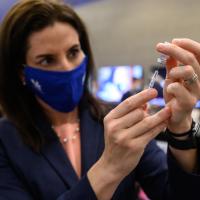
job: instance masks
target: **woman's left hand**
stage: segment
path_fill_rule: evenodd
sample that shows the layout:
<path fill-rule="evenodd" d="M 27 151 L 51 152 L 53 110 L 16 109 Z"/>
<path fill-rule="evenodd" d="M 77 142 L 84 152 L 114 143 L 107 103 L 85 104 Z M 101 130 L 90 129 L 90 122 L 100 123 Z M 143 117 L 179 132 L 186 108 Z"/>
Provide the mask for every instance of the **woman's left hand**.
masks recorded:
<path fill-rule="evenodd" d="M 175 39 L 170 43 L 160 43 L 156 46 L 158 52 L 169 56 L 166 63 L 166 76 L 164 90 L 164 94 L 165 102 L 171 107 L 172 115 L 171 119 L 169 121 L 168 128 L 173 132 L 177 133 L 181 133 L 185 132 L 189 130 L 191 126 L 192 117 L 191 116 L 192 111 L 198 99 L 200 99 L 200 83 L 199 79 L 200 75 L 200 44 L 194 41 L 187 39 Z"/>

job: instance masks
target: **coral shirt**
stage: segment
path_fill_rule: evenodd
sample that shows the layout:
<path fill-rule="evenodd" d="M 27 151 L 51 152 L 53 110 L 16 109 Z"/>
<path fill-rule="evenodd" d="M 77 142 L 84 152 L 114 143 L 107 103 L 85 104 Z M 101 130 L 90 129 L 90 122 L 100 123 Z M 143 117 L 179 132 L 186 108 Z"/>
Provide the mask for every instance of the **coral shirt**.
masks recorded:
<path fill-rule="evenodd" d="M 80 137 L 79 124 L 77 123 L 70 124 L 66 123 L 58 126 L 53 127 L 54 130 L 57 134 L 64 149 L 75 171 L 79 178 L 81 177 L 81 146 Z"/>

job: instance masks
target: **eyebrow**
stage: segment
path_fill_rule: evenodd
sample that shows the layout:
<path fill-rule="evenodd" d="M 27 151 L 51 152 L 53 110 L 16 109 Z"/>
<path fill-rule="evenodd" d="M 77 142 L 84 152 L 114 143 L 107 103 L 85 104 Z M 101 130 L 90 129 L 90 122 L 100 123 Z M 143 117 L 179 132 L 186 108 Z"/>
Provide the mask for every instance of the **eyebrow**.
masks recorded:
<path fill-rule="evenodd" d="M 41 54 L 36 56 L 36 59 L 38 59 L 46 57 L 52 57 L 53 54 L 46 53 L 48 54 Z M 80 44 L 76 44 L 72 46 L 66 51 L 68 52 L 73 49 L 76 48 L 80 48 Z"/>

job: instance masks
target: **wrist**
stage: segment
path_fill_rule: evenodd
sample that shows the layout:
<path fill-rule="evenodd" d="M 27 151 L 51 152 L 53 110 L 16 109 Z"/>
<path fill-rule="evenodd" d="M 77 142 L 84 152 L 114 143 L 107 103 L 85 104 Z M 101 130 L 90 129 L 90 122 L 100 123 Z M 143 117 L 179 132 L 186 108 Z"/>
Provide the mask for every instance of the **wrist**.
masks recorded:
<path fill-rule="evenodd" d="M 88 178 L 89 181 L 97 197 L 97 199 L 104 200 L 111 199 L 113 194 L 121 181 L 123 178 L 114 173 L 114 172 L 111 166 L 107 165 L 103 158 L 101 157 L 90 169 L 87 174 Z"/>
<path fill-rule="evenodd" d="M 194 127 L 195 129 L 195 123 L 192 119 L 192 121 L 189 128 L 183 130 L 187 130 L 188 131 L 176 133 L 171 131 L 168 127 L 166 130 L 166 133 L 177 140 L 185 140 L 189 138 L 192 134 L 193 132 Z"/>
<path fill-rule="evenodd" d="M 174 132 L 173 133 L 178 135 L 179 134 L 180 134 L 190 131 L 192 122 L 192 118 L 191 116 L 187 118 L 186 118 L 180 122 L 176 123 L 175 122 L 171 123 L 173 122 L 169 122 L 168 127 L 167 127 L 170 132 Z"/>
<path fill-rule="evenodd" d="M 183 150 L 193 149 L 197 148 L 197 131 L 195 126 L 195 122 L 193 120 L 192 123 L 190 126 L 190 130 L 186 131 L 188 132 L 180 133 L 174 133 L 172 132 L 168 129 L 166 129 L 165 133 L 168 144 L 172 147 L 176 149 Z"/>

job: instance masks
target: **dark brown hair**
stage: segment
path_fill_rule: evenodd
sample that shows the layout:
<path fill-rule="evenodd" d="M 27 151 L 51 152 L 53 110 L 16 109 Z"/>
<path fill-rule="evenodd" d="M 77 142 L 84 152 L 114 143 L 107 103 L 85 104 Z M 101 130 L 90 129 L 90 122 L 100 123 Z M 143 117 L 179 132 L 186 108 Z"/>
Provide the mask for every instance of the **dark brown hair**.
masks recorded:
<path fill-rule="evenodd" d="M 77 32 L 79 36 L 81 47 L 86 55 L 88 56 L 88 63 L 86 75 L 84 97 L 83 96 L 84 101 L 90 104 L 89 108 L 92 112 L 94 117 L 101 121 L 104 115 L 103 109 L 101 108 L 99 102 L 89 93 L 89 80 L 94 71 L 94 63 L 89 41 L 87 32 L 83 22 L 75 12 L 68 6 L 57 1 L 49 0 L 23 0 L 13 6 L 4 19 L 0 28 L 0 102 L 3 112 L 16 126 L 21 131 L 19 131 L 25 143 L 37 150 L 41 148 L 44 140 L 35 120 L 38 114 L 44 115 L 41 108 L 34 97 L 23 85 L 20 78 L 25 60 L 29 36 L 33 33 L 41 30 L 48 26 L 53 25 L 56 21 L 70 24 Z"/>

